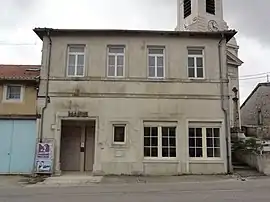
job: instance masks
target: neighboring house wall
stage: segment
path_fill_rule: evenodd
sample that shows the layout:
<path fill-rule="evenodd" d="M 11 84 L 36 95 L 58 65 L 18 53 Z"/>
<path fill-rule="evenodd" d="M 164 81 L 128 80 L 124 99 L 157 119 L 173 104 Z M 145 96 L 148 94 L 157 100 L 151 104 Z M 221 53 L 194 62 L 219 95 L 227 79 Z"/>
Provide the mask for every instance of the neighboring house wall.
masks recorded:
<path fill-rule="evenodd" d="M 56 170 L 60 169 L 61 117 L 67 117 L 68 111 L 73 110 L 87 111 L 90 116 L 96 118 L 97 124 L 94 171 L 109 174 L 134 174 L 138 173 L 151 174 L 209 173 L 227 173 L 226 131 L 224 113 L 221 108 L 221 103 L 218 48 L 219 39 L 211 39 L 156 37 L 107 37 L 52 37 L 51 70 L 50 74 L 49 91 L 50 101 L 44 115 L 44 138 L 55 138 L 56 144 Z M 144 158 L 144 121 L 151 124 L 165 126 L 169 123 L 176 127 L 176 158 Z M 189 158 L 189 127 L 215 127 L 220 128 L 220 158 L 207 158 L 205 145 L 203 158 Z M 85 44 L 85 77 L 77 78 L 70 78 L 66 76 L 67 64 L 67 49 L 69 44 Z M 107 45 L 125 45 L 125 69 L 123 78 L 107 78 Z M 147 46 L 165 46 L 165 79 L 147 79 L 148 71 Z M 205 79 L 189 79 L 187 70 L 188 47 L 203 47 L 204 55 Z M 112 123 L 122 123 L 127 124 L 126 141 L 124 145 L 113 145 Z M 41 73 L 41 83 L 39 93 L 41 97 L 45 95 L 47 67 L 48 39 L 45 37 L 43 47 L 43 61 Z M 223 43 L 222 50 L 222 68 L 225 76 L 227 72 L 226 59 L 226 47 Z M 40 98 L 38 106 L 39 114 L 44 104 L 44 99 Z M 204 145 L 207 139 L 203 139 Z"/>
<path fill-rule="evenodd" d="M 269 129 L 270 125 L 270 84 L 268 83 L 263 83 L 258 85 L 250 96 L 243 104 L 241 107 L 241 111 L 242 123 L 243 126 L 251 126 L 251 128 L 257 127 L 257 129 L 255 130 L 249 129 L 249 131 L 256 131 L 256 134 L 249 134 L 269 139 L 270 137 Z"/>
<path fill-rule="evenodd" d="M 36 87 L 32 85 L 18 84 L 15 85 L 17 86 L 21 86 L 21 99 L 19 100 L 8 100 L 6 99 L 8 86 L 11 86 L 15 84 L 11 82 L 12 83 L 5 83 L 1 85 L 0 86 L 0 101 L 1 99 L 0 106 L 0 115 L 36 115 L 36 110 L 37 92 Z"/>

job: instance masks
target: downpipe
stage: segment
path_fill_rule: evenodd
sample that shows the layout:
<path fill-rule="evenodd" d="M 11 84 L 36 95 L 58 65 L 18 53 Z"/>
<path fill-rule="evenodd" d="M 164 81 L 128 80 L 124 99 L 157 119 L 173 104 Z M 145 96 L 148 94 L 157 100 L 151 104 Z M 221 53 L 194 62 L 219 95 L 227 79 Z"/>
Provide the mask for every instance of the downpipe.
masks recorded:
<path fill-rule="evenodd" d="M 222 43 L 225 38 L 224 39 L 224 34 L 222 34 L 222 37 L 218 44 L 219 62 L 219 66 L 220 80 L 220 84 L 221 102 L 221 107 L 225 117 L 225 125 L 226 141 L 227 165 L 227 172 L 230 173 L 232 172 L 231 157 L 231 150 L 230 148 L 231 142 L 229 126 L 229 115 L 226 107 L 225 106 L 225 100 L 224 87 L 223 76 L 222 57 L 224 57 L 221 51 L 222 45 Z M 228 72 L 226 72 L 226 78 L 228 81 Z M 226 80 L 226 84 L 229 89 L 228 84 L 228 82 Z"/>
<path fill-rule="evenodd" d="M 50 32 L 51 31 L 47 30 L 47 37 L 49 38 L 49 42 L 48 49 L 49 50 L 46 65 L 47 63 L 47 72 L 46 81 L 45 98 L 45 104 L 42 109 L 41 112 L 41 120 L 40 131 L 40 135 L 39 140 L 41 144 L 43 140 L 43 136 L 44 120 L 44 113 L 48 105 L 49 99 L 48 93 L 49 89 L 49 81 L 50 73 L 51 61 L 51 57 L 52 41 L 50 36 Z"/>

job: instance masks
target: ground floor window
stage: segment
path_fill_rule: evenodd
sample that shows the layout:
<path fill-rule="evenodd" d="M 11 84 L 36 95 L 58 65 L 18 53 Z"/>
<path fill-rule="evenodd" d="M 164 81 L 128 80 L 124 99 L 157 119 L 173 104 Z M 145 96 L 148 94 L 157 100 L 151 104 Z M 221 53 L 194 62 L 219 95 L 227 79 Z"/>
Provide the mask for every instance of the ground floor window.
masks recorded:
<path fill-rule="evenodd" d="M 144 157 L 157 158 L 175 158 L 176 156 L 176 126 L 144 126 Z"/>
<path fill-rule="evenodd" d="M 219 158 L 221 157 L 221 153 L 220 140 L 221 132 L 220 127 L 208 127 L 192 126 L 193 125 L 189 126 L 188 134 L 189 140 L 189 156 L 192 158 Z"/>

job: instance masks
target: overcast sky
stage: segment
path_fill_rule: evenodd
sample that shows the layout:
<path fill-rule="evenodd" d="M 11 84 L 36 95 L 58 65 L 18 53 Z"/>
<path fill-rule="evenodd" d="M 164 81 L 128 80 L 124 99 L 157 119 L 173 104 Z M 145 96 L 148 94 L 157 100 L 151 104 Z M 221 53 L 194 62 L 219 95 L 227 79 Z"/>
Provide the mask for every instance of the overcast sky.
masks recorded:
<path fill-rule="evenodd" d="M 0 0 L 1 5 L 0 10 L 0 63 L 5 64 L 40 64 L 41 60 L 41 42 L 37 36 L 31 30 L 35 27 L 68 28 L 103 28 L 126 29 L 158 29 L 173 30 L 176 26 L 177 15 L 176 0 L 72 0 Z M 270 0 L 224 0 L 224 11 L 225 19 L 231 28 L 238 30 L 237 39 L 240 46 L 239 56 L 244 62 L 240 69 L 240 85 L 241 101 L 243 102 L 259 81 L 263 82 L 267 81 L 266 72 L 270 72 L 267 59 L 270 55 L 270 19 L 269 14 Z M 252 78 L 245 75 L 253 75 L 261 74 Z"/>

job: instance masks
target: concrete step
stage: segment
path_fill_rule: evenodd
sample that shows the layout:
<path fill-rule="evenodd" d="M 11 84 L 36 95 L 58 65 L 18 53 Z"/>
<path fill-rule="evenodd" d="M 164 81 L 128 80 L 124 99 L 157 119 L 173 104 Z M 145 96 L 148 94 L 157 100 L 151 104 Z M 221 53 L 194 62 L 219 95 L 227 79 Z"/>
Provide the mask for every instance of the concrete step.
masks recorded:
<path fill-rule="evenodd" d="M 237 170 L 253 170 L 255 169 L 248 167 L 250 166 L 244 165 L 233 165 L 233 168 Z"/>

